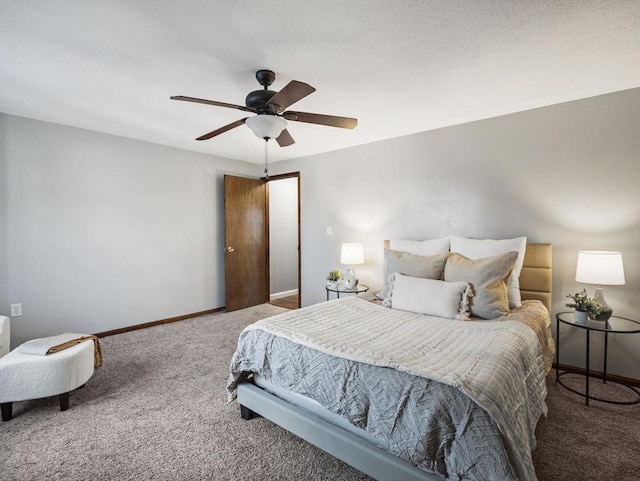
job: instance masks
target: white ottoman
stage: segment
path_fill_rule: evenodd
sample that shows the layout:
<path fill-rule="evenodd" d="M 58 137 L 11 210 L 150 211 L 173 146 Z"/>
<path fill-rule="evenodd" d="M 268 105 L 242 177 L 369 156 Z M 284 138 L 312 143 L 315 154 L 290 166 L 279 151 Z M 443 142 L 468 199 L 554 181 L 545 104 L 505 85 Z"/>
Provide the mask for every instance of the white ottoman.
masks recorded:
<path fill-rule="evenodd" d="M 69 392 L 84 385 L 94 373 L 94 342 L 90 339 L 53 354 L 45 355 L 26 354 L 19 352 L 19 347 L 0 358 L 0 402 L 3 422 L 12 419 L 12 402 L 59 395 L 60 406 L 61 412 L 69 408 Z"/>

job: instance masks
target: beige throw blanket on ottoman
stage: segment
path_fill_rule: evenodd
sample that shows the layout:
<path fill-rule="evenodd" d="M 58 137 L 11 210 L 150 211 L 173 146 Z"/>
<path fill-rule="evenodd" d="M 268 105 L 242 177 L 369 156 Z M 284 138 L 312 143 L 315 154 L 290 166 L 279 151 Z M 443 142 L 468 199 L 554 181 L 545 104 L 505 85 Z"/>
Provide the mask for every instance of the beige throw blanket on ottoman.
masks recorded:
<path fill-rule="evenodd" d="M 23 354 L 44 355 L 54 354 L 83 342 L 90 340 L 94 341 L 94 366 L 97 367 L 102 364 L 102 358 L 101 347 L 98 338 L 93 335 L 89 335 L 73 333 L 67 333 L 54 336 L 32 340 L 26 342 L 18 347 L 17 351 Z"/>

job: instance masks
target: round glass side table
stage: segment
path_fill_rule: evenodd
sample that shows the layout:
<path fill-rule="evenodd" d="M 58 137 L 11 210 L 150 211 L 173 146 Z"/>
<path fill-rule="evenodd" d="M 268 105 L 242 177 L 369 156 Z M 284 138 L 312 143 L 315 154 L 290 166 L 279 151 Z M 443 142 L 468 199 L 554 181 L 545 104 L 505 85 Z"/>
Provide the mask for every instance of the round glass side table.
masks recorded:
<path fill-rule="evenodd" d="M 630 319 L 614 316 L 607 321 L 589 320 L 584 323 L 577 322 L 574 318 L 574 312 L 561 312 L 556 315 L 556 382 L 578 395 L 585 397 L 586 405 L 590 405 L 588 400 L 593 399 L 603 402 L 617 404 L 633 404 L 640 403 L 640 390 L 622 381 L 607 378 L 608 334 L 640 334 L 640 322 Z M 589 378 L 595 375 L 590 371 L 590 335 L 591 331 L 604 333 L 603 374 L 596 377 L 602 378 L 603 383 L 613 382 L 623 386 L 635 393 L 635 399 L 630 401 L 621 401 L 609 399 L 605 399 L 590 395 L 589 390 Z M 560 323 L 585 330 L 586 336 L 585 373 L 571 371 L 559 372 L 560 349 Z M 561 377 L 570 374 L 585 375 L 585 389 L 583 393 L 563 383 Z"/>
<path fill-rule="evenodd" d="M 334 286 L 330 285 L 325 286 L 326 291 L 327 301 L 328 301 L 331 292 L 336 293 L 338 299 L 341 294 L 358 294 L 366 292 L 369 290 L 369 286 L 363 284 L 359 284 L 352 288 L 347 288 L 341 284 L 339 284 Z"/>

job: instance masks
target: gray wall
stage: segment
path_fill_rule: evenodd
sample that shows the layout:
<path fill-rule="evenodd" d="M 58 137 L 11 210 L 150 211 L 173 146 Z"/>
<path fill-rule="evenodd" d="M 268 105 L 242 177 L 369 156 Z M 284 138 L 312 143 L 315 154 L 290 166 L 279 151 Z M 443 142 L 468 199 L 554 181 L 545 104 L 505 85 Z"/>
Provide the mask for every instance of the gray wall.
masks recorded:
<path fill-rule="evenodd" d="M 640 88 L 417 134 L 292 161 L 276 163 L 274 173 L 301 171 L 302 244 L 302 302 L 304 306 L 325 300 L 324 281 L 330 268 L 338 267 L 341 242 L 364 242 L 366 265 L 356 268 L 362 283 L 380 287 L 382 275 L 382 240 L 391 238 L 430 239 L 453 234 L 478 238 L 504 238 L 526 235 L 529 241 L 553 243 L 553 313 L 564 311 L 565 295 L 586 287 L 592 292 L 594 286 L 578 285 L 574 279 L 578 250 L 617 250 L 623 253 L 627 285 L 605 287 L 605 297 L 618 315 L 640 320 Z M 610 335 L 609 371 L 640 380 L 640 335 Z M 584 365 L 584 338 L 582 330 L 568 328 L 562 329 L 563 364 Z M 602 337 L 592 336 L 592 368 L 601 369 Z M 332 226 L 333 236 L 326 236 L 326 226 Z"/>
<path fill-rule="evenodd" d="M 270 258 L 270 294 L 290 293 L 298 290 L 298 178 L 287 178 L 272 181 L 268 183 L 269 193 L 269 232 L 270 238 L 269 242 Z"/>
<path fill-rule="evenodd" d="M 226 173 L 257 176 L 259 168 L 251 164 L 14 116 L 0 115 L 0 241 L 0 312 L 9 314 L 10 303 L 22 302 L 24 316 L 12 318 L 12 347 L 31 338 L 65 332 L 94 333 L 224 306 L 223 205 L 222 175 Z"/>

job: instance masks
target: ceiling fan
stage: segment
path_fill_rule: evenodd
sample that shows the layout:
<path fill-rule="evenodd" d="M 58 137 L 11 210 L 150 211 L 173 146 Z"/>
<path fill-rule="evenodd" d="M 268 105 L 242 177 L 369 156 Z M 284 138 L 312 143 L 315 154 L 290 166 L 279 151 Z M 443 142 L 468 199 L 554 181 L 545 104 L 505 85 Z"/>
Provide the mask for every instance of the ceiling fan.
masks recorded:
<path fill-rule="evenodd" d="M 291 105 L 314 92 L 315 88 L 305 83 L 293 80 L 278 92 L 267 89 L 275 79 L 275 73 L 270 70 L 257 70 L 256 75 L 257 82 L 265 88 L 250 92 L 245 99 L 245 106 L 210 100 L 184 96 L 171 96 L 170 99 L 199 103 L 240 110 L 257 114 L 251 117 L 245 117 L 198 137 L 196 140 L 207 140 L 246 123 L 257 137 L 267 140 L 274 138 L 281 147 L 292 145 L 295 141 L 287 130 L 287 120 L 343 128 L 352 129 L 357 126 L 358 119 L 313 113 L 285 110 Z"/>

